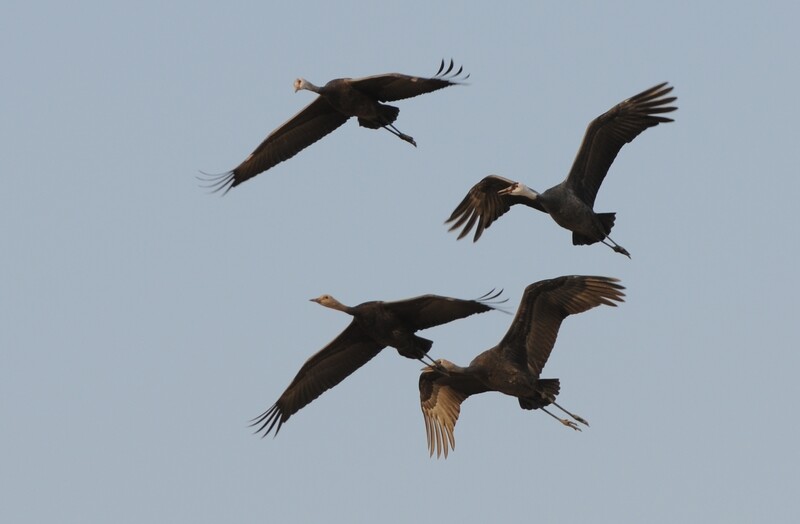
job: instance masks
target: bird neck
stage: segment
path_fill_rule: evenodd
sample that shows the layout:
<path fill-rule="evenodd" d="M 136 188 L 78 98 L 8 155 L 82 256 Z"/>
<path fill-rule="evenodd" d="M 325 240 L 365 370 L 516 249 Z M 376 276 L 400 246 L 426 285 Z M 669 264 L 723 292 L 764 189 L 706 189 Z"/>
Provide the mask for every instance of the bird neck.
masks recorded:
<path fill-rule="evenodd" d="M 351 313 L 351 308 L 343 304 L 337 300 L 332 298 L 327 302 L 322 305 L 330 308 L 348 313 Z"/>
<path fill-rule="evenodd" d="M 540 194 L 527 186 L 523 184 L 520 184 L 519 189 L 519 194 L 529 199 L 534 201 L 539 198 Z"/>
<path fill-rule="evenodd" d="M 439 359 L 438 361 L 445 370 L 452 375 L 463 375 L 468 373 L 468 369 L 461 366 L 455 364 L 445 359 Z"/>
<path fill-rule="evenodd" d="M 321 92 L 321 88 L 310 82 L 304 79 L 302 79 L 300 87 L 302 89 L 312 91 L 319 94 Z"/>
<path fill-rule="evenodd" d="M 315 299 L 311 300 L 325 307 L 345 312 L 352 315 L 354 312 L 352 308 L 343 304 L 336 299 L 329 295 L 323 295 Z"/>

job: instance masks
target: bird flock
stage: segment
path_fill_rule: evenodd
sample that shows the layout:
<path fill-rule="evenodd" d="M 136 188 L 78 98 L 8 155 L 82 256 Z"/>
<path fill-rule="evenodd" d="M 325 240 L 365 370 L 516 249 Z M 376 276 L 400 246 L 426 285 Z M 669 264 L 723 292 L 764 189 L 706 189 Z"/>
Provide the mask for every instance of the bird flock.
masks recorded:
<path fill-rule="evenodd" d="M 569 275 L 535 282 L 526 287 L 508 331 L 495 346 L 477 355 L 466 367 L 429 356 L 433 341 L 419 336 L 415 332 L 500 308 L 508 299 L 501 299 L 502 289 L 468 300 L 430 294 L 393 302 L 371 301 L 348 307 L 328 294 L 310 300 L 353 317 L 349 325 L 327 345 L 309 358 L 274 404 L 251 422 L 257 433 L 276 435 L 290 417 L 365 364 L 386 347 L 394 347 L 401 356 L 424 362 L 418 385 L 429 453 L 446 457 L 455 446 L 454 430 L 462 403 L 470 396 L 493 390 L 516 398 L 522 410 L 540 410 L 575 431 L 590 424 L 584 418 L 559 405 L 560 379 L 540 377 L 565 317 L 603 305 L 615 307 L 624 300 L 624 288 L 615 277 Z M 473 242 L 514 205 L 519 203 L 550 215 L 558 225 L 572 232 L 572 245 L 604 244 L 630 259 L 630 253 L 609 236 L 616 219 L 614 212 L 595 213 L 594 202 L 600 187 L 620 149 L 648 128 L 674 121 L 663 115 L 676 110 L 671 86 L 663 82 L 626 99 L 591 121 L 567 178 L 540 194 L 523 183 L 496 175 L 488 175 L 470 189 L 446 221 L 451 232 L 460 229 L 459 240 L 474 230 Z M 294 83 L 295 91 L 308 90 L 319 95 L 308 105 L 267 136 L 259 146 L 230 172 L 208 176 L 212 190 L 226 192 L 302 151 L 356 116 L 360 127 L 384 129 L 415 147 L 415 140 L 395 127 L 399 108 L 385 103 L 410 98 L 462 83 L 470 76 L 443 59 L 436 74 L 430 78 L 391 73 L 359 78 L 336 78 L 319 87 L 300 77 Z M 553 407 L 564 415 L 554 414 Z"/>

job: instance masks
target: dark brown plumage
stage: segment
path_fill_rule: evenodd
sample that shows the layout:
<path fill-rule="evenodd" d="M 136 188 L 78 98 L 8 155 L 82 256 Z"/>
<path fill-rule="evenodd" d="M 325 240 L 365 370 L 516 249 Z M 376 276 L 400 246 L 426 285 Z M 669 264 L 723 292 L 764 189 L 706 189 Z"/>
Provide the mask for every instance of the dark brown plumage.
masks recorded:
<path fill-rule="evenodd" d="M 396 73 L 391 73 L 360 78 L 335 78 L 320 88 L 300 77 L 295 82 L 295 91 L 306 89 L 320 94 L 316 99 L 269 135 L 241 164 L 229 172 L 214 176 L 212 187 L 226 192 L 230 189 L 285 160 L 290 158 L 342 125 L 351 117 L 357 117 L 360 126 L 373 129 L 384 128 L 416 147 L 414 138 L 400 132 L 393 124 L 399 113 L 400 109 L 380 102 L 395 101 L 413 97 L 457 84 L 470 76 L 458 79 L 463 67 L 453 73 L 454 64 L 452 60 L 446 70 L 443 60 L 438 71 L 432 78 L 417 77 Z"/>
<path fill-rule="evenodd" d="M 593 207 L 597 193 L 612 163 L 622 147 L 648 128 L 674 120 L 658 115 L 678 109 L 670 105 L 677 97 L 665 97 L 673 88 L 662 83 L 623 101 L 595 119 L 589 125 L 570 172 L 564 181 L 540 194 L 521 183 L 494 175 L 488 176 L 472 187 L 445 223 L 452 223 L 450 232 L 463 226 L 458 238 L 464 238 L 476 224 L 473 241 L 477 241 L 485 229 L 516 204 L 523 204 L 549 214 L 561 226 L 573 232 L 573 245 L 583 245 L 603 242 L 615 251 L 630 257 L 629 253 L 608 236 L 614 224 L 616 213 L 595 213 Z"/>
<path fill-rule="evenodd" d="M 471 395 L 491 391 L 497 391 L 517 398 L 522 409 L 541 409 L 567 426 L 579 430 L 577 423 L 557 417 L 547 410 L 546 406 L 552 404 L 579 422 L 588 425 L 587 421 L 554 403 L 561 387 L 558 379 L 541 379 L 540 374 L 554 346 L 561 322 L 569 315 L 580 313 L 600 305 L 616 306 L 616 302 L 622 302 L 624 295 L 617 279 L 594 276 L 563 276 L 530 284 L 524 292 L 516 315 L 503 339 L 494 347 L 480 354 L 465 368 L 443 359 L 436 361 L 437 365 L 425 368 L 419 378 L 420 401 L 425 423 L 429 452 L 447 457 L 449 448 L 455 448 L 454 430 L 460 411 L 460 404 Z"/>
<path fill-rule="evenodd" d="M 324 306 L 345 312 L 354 317 L 351 323 L 340 335 L 306 361 L 290 384 L 273 406 L 253 420 L 253 426 L 259 426 L 257 432 L 263 432 L 265 436 L 275 429 L 275 435 L 290 416 L 339 383 L 378 354 L 384 347 L 392 346 L 404 357 L 422 360 L 432 346 L 432 341 L 418 336 L 414 332 L 491 310 L 504 301 L 496 301 L 501 292 L 491 292 L 475 300 L 464 300 L 430 294 L 395 302 L 369 301 L 353 307 L 347 307 L 329 295 L 324 295 L 312 300 Z"/>

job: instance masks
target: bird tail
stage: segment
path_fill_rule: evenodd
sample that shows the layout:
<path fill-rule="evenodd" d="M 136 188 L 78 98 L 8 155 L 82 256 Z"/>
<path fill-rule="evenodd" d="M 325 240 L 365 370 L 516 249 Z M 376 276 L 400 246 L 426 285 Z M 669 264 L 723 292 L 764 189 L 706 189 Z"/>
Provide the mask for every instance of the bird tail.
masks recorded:
<path fill-rule="evenodd" d="M 359 118 L 358 121 L 360 126 L 373 129 L 377 129 L 386 125 L 394 123 L 399 114 L 399 108 L 389 105 L 381 104 L 379 107 L 378 121 Z"/>
<path fill-rule="evenodd" d="M 602 238 L 593 238 L 577 233 L 573 233 L 573 245 L 591 245 L 604 239 L 610 232 L 613 227 L 615 220 L 615 213 L 600 213 L 596 215 L 600 221 L 604 234 Z"/>
<path fill-rule="evenodd" d="M 560 383 L 559 379 L 539 379 L 536 384 L 537 392 L 539 396 L 519 399 L 519 404 L 522 409 L 530 410 L 542 408 L 554 402 L 556 397 L 560 391 Z"/>

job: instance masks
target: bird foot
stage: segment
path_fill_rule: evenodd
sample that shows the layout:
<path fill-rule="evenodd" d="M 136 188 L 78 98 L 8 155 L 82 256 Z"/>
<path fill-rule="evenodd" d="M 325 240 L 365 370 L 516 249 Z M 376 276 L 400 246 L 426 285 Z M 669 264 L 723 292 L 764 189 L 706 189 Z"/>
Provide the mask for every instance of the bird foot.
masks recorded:
<path fill-rule="evenodd" d="M 573 422 L 566 419 L 559 419 L 562 424 L 577 431 L 582 431 L 580 427 L 578 427 L 578 425 Z"/>
<path fill-rule="evenodd" d="M 626 256 L 631 260 L 631 256 L 629 252 L 624 248 L 618 245 L 614 245 L 612 248 L 615 252 L 620 253 Z"/>
<path fill-rule="evenodd" d="M 411 136 L 401 133 L 397 136 L 403 140 L 411 144 L 415 147 L 417 147 L 417 145 L 415 141 Z"/>
<path fill-rule="evenodd" d="M 572 417 L 577 421 L 589 427 L 589 425 L 588 421 L 581 417 L 577 415 L 571 414 Z"/>

